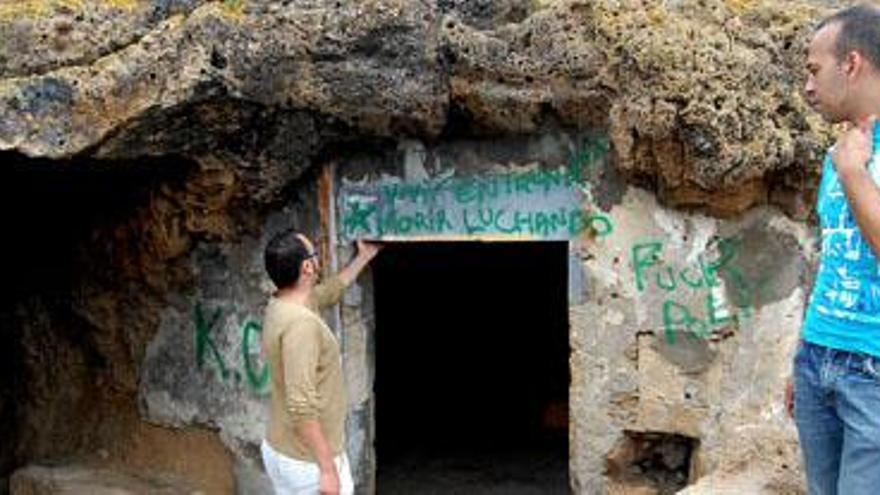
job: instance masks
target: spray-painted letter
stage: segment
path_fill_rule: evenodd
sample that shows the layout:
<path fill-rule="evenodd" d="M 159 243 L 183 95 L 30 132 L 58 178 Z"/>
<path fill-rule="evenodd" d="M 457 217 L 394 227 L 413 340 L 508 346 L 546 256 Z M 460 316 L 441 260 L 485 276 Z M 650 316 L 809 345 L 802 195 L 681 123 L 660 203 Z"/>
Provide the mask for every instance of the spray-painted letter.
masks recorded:
<path fill-rule="evenodd" d="M 265 392 L 265 388 L 269 380 L 269 368 L 267 364 L 263 364 L 259 372 L 255 370 L 256 365 L 252 353 L 250 352 L 251 336 L 255 334 L 259 336 L 262 331 L 261 326 L 257 323 L 253 321 L 248 321 L 243 328 L 242 344 L 241 345 L 245 368 L 246 376 L 249 384 L 253 391 L 259 395 Z"/>
<path fill-rule="evenodd" d="M 202 309 L 201 304 L 197 304 L 195 309 L 196 349 L 196 361 L 197 369 L 201 370 L 204 364 L 206 351 L 210 351 L 220 370 L 222 376 L 224 380 L 229 377 L 229 372 L 215 344 L 211 339 L 211 334 L 221 314 L 221 309 L 216 309 L 210 319 L 206 320 Z"/>
<path fill-rule="evenodd" d="M 637 244 L 633 246 L 632 251 L 631 260 L 635 274 L 638 292 L 644 291 L 645 287 L 644 277 L 647 268 L 653 265 L 657 264 L 659 254 L 662 250 L 662 244 L 659 242 L 648 242 Z"/>

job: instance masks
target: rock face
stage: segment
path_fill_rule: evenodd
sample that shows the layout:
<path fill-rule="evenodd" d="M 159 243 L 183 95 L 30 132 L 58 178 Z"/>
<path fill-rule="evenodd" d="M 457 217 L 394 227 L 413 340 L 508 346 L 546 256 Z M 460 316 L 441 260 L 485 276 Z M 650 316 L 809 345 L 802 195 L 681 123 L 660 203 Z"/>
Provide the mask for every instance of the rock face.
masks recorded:
<path fill-rule="evenodd" d="M 316 235 L 337 261 L 349 253 L 327 229 L 346 220 L 335 187 L 343 182 L 385 184 L 422 178 L 563 165 L 577 155 L 582 136 L 602 137 L 602 168 L 590 172 L 581 205 L 586 216 L 613 227 L 600 237 L 580 230 L 564 238 L 571 243 L 571 478 L 579 494 L 648 489 L 627 477 L 646 433 L 699 439 L 688 464 L 692 476 L 786 493 L 800 489 L 795 434 L 776 403 L 809 285 L 812 241 L 802 222 L 809 217 L 821 153 L 832 135 L 801 98 L 803 53 L 813 25 L 827 10 L 826 2 L 782 1 L 393 0 L 265 2 L 246 0 L 116 0 L 99 2 L 30 0 L 0 4 L 0 215 L 17 239 L 2 248 L 9 279 L 0 308 L 0 421 L 11 426 L 0 437 L 0 494 L 10 472 L 34 460 L 75 456 L 92 459 L 104 449 L 123 464 L 189 475 L 195 487 L 210 492 L 259 493 L 265 489 L 257 448 L 264 415 L 263 369 L 256 346 L 261 303 L 273 290 L 262 272 L 261 247 L 272 234 L 291 225 Z M 369 277 L 354 288 L 339 311 L 328 316 L 344 338 L 350 397 L 349 452 L 365 491 L 373 479 L 372 288 Z M 656 279 L 667 272 L 694 280 L 699 261 L 724 255 L 726 237 L 739 242 L 736 270 L 711 280 L 721 289 L 677 287 L 674 298 Z M 699 332 L 703 340 L 666 341 L 669 321 Z M 175 461 L 180 445 L 209 453 L 200 467 Z M 739 308 L 740 319 L 715 310 L 722 301 Z M 144 453 L 159 444 L 165 463 Z M 616 459 L 619 477 L 609 474 L 609 458 Z M 651 252 L 661 257 L 656 264 L 638 256 Z M 336 176 L 325 175 L 328 162 L 337 164 Z M 746 479 L 730 474 L 747 467 Z"/>
<path fill-rule="evenodd" d="M 0 117 L 0 147 L 33 156 L 63 157 L 83 154 L 111 158 L 180 153 L 195 155 L 227 147 L 272 153 L 265 148 L 313 143 L 323 127 L 338 124 L 359 137 L 436 137 L 442 132 L 529 133 L 551 124 L 609 129 L 622 170 L 635 177 L 656 184 L 662 199 L 675 205 L 704 206 L 722 213 L 737 213 L 753 205 L 789 197 L 792 189 L 801 191 L 824 141 L 823 128 L 806 110 L 800 94 L 803 46 L 820 8 L 797 2 L 678 2 L 673 6 L 587 2 L 411 2 L 407 1 L 259 3 L 235 0 L 220 2 L 105 2 L 98 6 L 31 1 L 3 7 L 0 29 L 9 34 L 0 48 Z M 265 115 L 266 108 L 286 115 L 302 113 L 305 122 Z M 262 143 L 235 142 L 260 127 Z"/>
<path fill-rule="evenodd" d="M 151 480 L 100 469 L 91 469 L 81 466 L 53 467 L 31 466 L 16 472 L 11 481 L 11 494 L 16 495 L 130 495 L 143 494 L 166 495 L 195 495 L 201 493 L 185 486 L 185 484 L 168 480 Z"/>

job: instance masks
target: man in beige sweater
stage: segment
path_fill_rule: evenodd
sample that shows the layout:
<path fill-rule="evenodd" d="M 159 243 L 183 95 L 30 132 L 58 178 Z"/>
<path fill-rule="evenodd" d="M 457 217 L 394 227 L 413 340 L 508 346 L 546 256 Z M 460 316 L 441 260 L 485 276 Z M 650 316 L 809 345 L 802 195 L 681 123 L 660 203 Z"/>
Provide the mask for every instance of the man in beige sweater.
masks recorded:
<path fill-rule="evenodd" d="M 290 230 L 278 234 L 270 240 L 265 251 L 265 268 L 277 289 L 265 311 L 263 327 L 263 351 L 270 370 L 271 382 L 271 401 L 270 420 L 262 450 L 265 467 L 278 495 L 353 494 L 353 483 L 344 447 L 344 424 L 347 407 L 338 341 L 320 316 L 320 310 L 338 303 L 345 290 L 379 251 L 379 244 L 357 241 L 357 255 L 339 273 L 320 284 L 319 257 L 312 242 L 303 235 Z"/>

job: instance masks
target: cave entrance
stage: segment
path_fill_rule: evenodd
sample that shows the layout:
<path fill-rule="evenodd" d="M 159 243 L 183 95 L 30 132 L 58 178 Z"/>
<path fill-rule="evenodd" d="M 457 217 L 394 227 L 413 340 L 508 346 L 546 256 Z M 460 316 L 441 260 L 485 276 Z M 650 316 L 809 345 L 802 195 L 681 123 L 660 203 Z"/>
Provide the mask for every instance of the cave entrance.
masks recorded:
<path fill-rule="evenodd" d="M 375 298 L 375 442 L 377 465 L 376 492 L 382 495 L 421 493 L 568 493 L 568 393 L 569 387 L 568 242 L 412 242 L 389 245 L 373 266 Z"/>

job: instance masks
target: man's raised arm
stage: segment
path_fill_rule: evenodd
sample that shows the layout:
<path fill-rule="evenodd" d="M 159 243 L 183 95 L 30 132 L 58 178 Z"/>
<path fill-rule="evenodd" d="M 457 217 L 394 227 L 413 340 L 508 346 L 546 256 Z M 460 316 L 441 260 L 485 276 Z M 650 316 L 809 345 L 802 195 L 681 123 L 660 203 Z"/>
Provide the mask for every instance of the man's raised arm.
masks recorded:
<path fill-rule="evenodd" d="M 360 239 L 356 242 L 357 252 L 354 258 L 341 270 L 336 274 L 330 277 L 326 282 L 315 287 L 314 291 L 315 297 L 318 307 L 322 309 L 337 304 L 344 293 L 345 289 L 353 283 L 362 271 L 378 253 L 382 247 L 380 243 L 365 241 Z"/>

